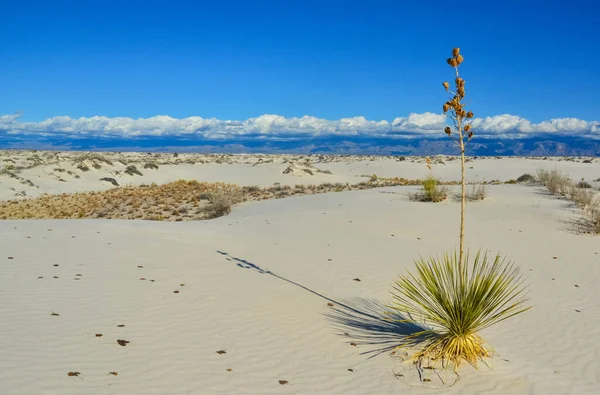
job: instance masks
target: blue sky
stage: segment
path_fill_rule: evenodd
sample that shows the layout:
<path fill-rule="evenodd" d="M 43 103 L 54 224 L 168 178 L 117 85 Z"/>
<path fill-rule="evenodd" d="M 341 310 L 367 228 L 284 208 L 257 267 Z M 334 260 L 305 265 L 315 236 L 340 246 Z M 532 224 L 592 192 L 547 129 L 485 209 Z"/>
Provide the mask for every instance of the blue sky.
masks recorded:
<path fill-rule="evenodd" d="M 572 118 L 589 124 L 578 129 L 595 135 L 600 117 L 600 34 L 597 27 L 600 16 L 600 2 L 594 1 L 419 1 L 202 1 L 190 2 L 72 1 L 20 1 L 3 4 L 0 28 L 0 115 L 23 114 L 0 129 L 24 131 L 47 119 L 60 116 L 70 117 L 147 118 L 164 115 L 177 119 L 195 117 L 242 121 L 269 113 L 288 118 L 308 116 L 335 121 L 345 118 L 362 117 L 372 122 L 407 117 L 411 114 L 441 113 L 441 104 L 446 98 L 440 82 L 452 78 L 452 70 L 444 63 L 452 47 L 459 46 L 466 59 L 461 72 L 467 82 L 467 96 L 477 117 L 492 117 L 508 114 L 532 125 L 548 123 L 553 119 Z M 66 132 L 82 125 L 61 128 L 46 128 L 48 132 Z"/>

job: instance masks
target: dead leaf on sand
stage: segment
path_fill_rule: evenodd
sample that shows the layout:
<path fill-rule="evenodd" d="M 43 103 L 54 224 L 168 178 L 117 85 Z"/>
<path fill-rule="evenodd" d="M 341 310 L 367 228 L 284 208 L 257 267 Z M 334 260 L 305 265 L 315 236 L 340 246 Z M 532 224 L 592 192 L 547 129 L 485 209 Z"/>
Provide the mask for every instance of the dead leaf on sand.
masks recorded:
<path fill-rule="evenodd" d="M 119 339 L 118 341 L 117 339 L 117 343 L 122 346 L 125 347 L 129 342 L 130 344 L 130 341 L 124 340 Z"/>
<path fill-rule="evenodd" d="M 283 385 L 290 383 L 286 380 L 279 380 L 279 384 L 282 385 Z"/>
<path fill-rule="evenodd" d="M 113 372 L 109 372 L 110 375 L 117 376 L 118 374 L 118 372 L 114 371 Z"/>
<path fill-rule="evenodd" d="M 76 377 L 80 375 L 82 373 L 78 372 L 68 372 L 68 376 L 72 377 Z"/>
<path fill-rule="evenodd" d="M 53 312 L 52 311 L 50 315 L 53 316 L 59 316 L 60 314 Z"/>
<path fill-rule="evenodd" d="M 216 351 L 216 353 L 222 355 L 222 354 L 226 354 L 226 351 L 224 350 L 220 350 Z"/>

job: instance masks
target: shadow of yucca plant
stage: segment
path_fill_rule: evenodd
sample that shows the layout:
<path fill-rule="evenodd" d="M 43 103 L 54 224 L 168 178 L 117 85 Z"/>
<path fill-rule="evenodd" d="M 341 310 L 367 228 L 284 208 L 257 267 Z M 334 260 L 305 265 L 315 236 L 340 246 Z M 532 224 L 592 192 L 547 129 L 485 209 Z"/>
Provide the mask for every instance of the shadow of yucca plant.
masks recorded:
<path fill-rule="evenodd" d="M 443 112 L 449 114 L 455 128 L 447 127 L 443 130 L 459 146 L 461 157 L 461 210 L 459 244 L 459 252 L 445 255 L 443 259 L 433 258 L 416 260 L 416 274 L 409 273 L 396 281 L 392 293 L 395 302 L 389 307 L 409 316 L 413 321 L 419 320 L 431 328 L 400 339 L 398 348 L 418 348 L 412 357 L 418 360 L 427 359 L 441 362 L 443 367 L 452 364 L 456 371 L 464 359 L 476 368 L 478 361 L 492 356 L 493 351 L 479 335 L 479 331 L 529 309 L 525 304 L 527 300 L 522 278 L 517 267 L 498 256 L 493 260 L 488 259 L 487 254 L 481 255 L 479 251 L 471 263 L 464 252 L 464 230 L 467 193 L 465 178 L 465 147 L 474 135 L 471 124 L 474 113 L 465 109 L 466 105 L 462 102 L 465 96 L 465 81 L 459 77 L 458 67 L 464 60 L 458 48 L 454 48 L 448 62 L 456 71 L 456 92 L 450 92 L 448 81 L 442 84 L 451 95 L 451 99 L 443 104 Z"/>
<path fill-rule="evenodd" d="M 512 263 L 507 263 L 498 255 L 492 260 L 478 252 L 471 264 L 467 255 L 465 264 L 460 272 L 458 254 L 446 255 L 441 260 L 433 258 L 426 260 L 422 258 L 416 262 L 417 273 L 401 277 L 396 283 L 393 294 L 395 300 L 394 309 L 401 311 L 430 328 L 404 337 L 398 347 L 413 347 L 416 339 L 420 339 L 419 350 L 413 357 L 440 360 L 443 366 L 450 362 L 457 369 L 464 360 L 476 367 L 478 360 L 493 356 L 493 351 L 477 333 L 490 326 L 529 309 L 523 305 L 527 299 L 525 293 L 526 289 L 518 268 Z"/>

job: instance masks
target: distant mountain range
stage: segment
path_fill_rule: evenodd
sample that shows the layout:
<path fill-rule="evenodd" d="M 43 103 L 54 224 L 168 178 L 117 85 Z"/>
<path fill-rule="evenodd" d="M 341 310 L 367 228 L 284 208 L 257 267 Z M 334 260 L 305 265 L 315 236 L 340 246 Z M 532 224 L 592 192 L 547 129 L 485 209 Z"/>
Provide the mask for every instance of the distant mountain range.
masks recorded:
<path fill-rule="evenodd" d="M 62 135 L 14 135 L 0 130 L 0 149 L 47 149 L 70 150 L 168 152 L 233 153 L 272 153 L 327 154 L 386 155 L 413 155 L 458 154 L 458 150 L 453 141 L 447 138 L 426 139 L 422 138 L 397 138 L 341 137 L 331 136 L 307 139 L 265 140 L 254 138 L 231 140 L 209 140 L 197 138 L 177 137 L 154 137 L 122 138 L 106 137 L 88 138 L 66 137 Z M 483 156 L 600 156 L 600 140 L 586 139 L 568 136 L 544 136 L 521 139 L 473 139 L 468 146 L 468 155 Z"/>

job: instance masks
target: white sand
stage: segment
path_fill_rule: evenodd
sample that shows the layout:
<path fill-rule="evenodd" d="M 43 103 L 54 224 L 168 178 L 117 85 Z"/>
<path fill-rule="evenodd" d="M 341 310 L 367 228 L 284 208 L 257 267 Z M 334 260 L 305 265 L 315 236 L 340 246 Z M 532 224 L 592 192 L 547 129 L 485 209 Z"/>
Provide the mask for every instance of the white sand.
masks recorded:
<path fill-rule="evenodd" d="M 391 302 L 388 290 L 398 274 L 413 268 L 413 258 L 455 249 L 460 206 L 452 200 L 437 204 L 410 202 L 406 195 L 415 188 L 399 187 L 288 198 L 238 205 L 230 215 L 210 221 L 179 223 L 101 220 L 0 221 L 0 394 L 398 394 L 433 393 L 418 387 L 398 358 L 385 353 L 370 359 L 364 354 L 378 346 L 360 343 L 359 336 L 382 337 L 379 305 Z M 501 356 L 490 360 L 492 368 L 461 369 L 461 378 L 451 387 L 434 392 L 446 394 L 600 394 L 600 289 L 600 237 L 580 234 L 572 227 L 580 212 L 565 201 L 546 195 L 541 188 L 516 185 L 488 186 L 489 199 L 467 205 L 467 243 L 472 249 L 488 248 L 518 262 L 531 284 L 532 310 L 481 333 Z M 316 183 L 297 176 L 280 174 L 285 164 L 166 166 L 144 172 L 143 182 L 161 182 L 182 178 L 269 185 L 275 182 Z M 589 181 L 600 177 L 600 161 L 591 164 L 516 159 L 476 159 L 469 177 L 506 180 L 541 167 L 556 167 Z M 372 162 L 316 164 L 335 173 L 316 177 L 362 181 L 357 174 L 418 178 L 428 171 L 422 164 L 381 160 Z M 39 171 L 43 166 L 20 173 L 30 178 L 38 170 L 40 190 L 69 191 L 97 187 L 98 172 L 88 171 L 89 179 L 64 182 L 47 181 Z M 456 162 L 433 167 L 437 175 L 451 180 L 457 173 Z M 332 318 L 336 310 L 348 313 L 346 324 Z M 10 195 L 3 177 L 0 186 L 4 198 Z M 118 339 L 131 341 L 124 348 L 116 343 Z M 81 372 L 80 377 L 67 377 L 69 371 Z"/>

